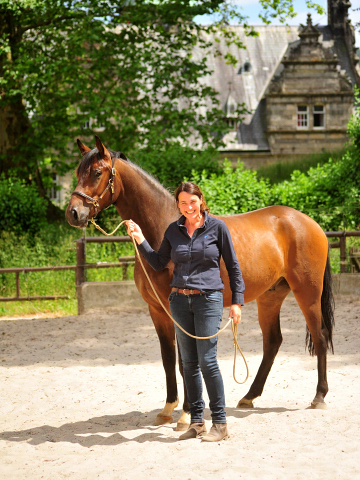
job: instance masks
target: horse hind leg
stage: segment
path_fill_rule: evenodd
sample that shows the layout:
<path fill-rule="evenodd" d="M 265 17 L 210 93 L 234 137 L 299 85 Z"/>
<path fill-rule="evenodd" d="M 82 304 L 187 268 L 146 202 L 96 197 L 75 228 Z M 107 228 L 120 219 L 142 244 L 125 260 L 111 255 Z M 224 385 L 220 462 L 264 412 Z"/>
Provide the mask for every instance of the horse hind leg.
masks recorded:
<path fill-rule="evenodd" d="M 311 292 L 305 286 L 303 292 L 294 291 L 294 295 L 305 317 L 307 326 L 311 339 L 309 346 L 310 353 L 315 353 L 317 356 L 317 362 L 318 380 L 315 397 L 311 403 L 311 408 L 320 409 L 326 409 L 325 397 L 328 391 L 327 372 L 327 345 L 329 337 L 329 333 L 328 329 L 324 323 L 322 316 L 321 301 L 321 293 Z"/>
<path fill-rule="evenodd" d="M 253 400 L 261 395 L 267 378 L 282 342 L 282 336 L 280 326 L 280 311 L 283 301 L 290 291 L 290 287 L 284 279 L 280 279 L 274 287 L 257 298 L 259 324 L 261 328 L 263 336 L 263 358 L 255 378 L 248 392 L 238 403 L 237 408 L 254 408 Z"/>
<path fill-rule="evenodd" d="M 327 348 L 333 351 L 332 332 L 334 325 L 334 301 L 332 293 L 331 271 L 328 252 L 324 274 L 320 273 L 320 268 L 311 270 L 312 278 L 299 274 L 288 279 L 290 285 L 293 291 L 295 297 L 304 315 L 310 336 L 307 335 L 309 350 L 311 354 L 315 353 L 317 357 L 318 380 L 315 397 L 311 403 L 311 408 L 322 409 L 327 408 L 325 401 L 325 397 L 328 391 L 327 374 Z M 299 279 L 303 279 L 300 283 Z"/>

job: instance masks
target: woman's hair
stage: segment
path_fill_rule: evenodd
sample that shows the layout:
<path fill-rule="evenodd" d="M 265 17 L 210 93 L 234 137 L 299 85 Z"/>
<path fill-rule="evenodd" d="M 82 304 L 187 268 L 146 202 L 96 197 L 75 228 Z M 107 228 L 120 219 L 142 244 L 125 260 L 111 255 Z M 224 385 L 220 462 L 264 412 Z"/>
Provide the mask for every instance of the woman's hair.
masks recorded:
<path fill-rule="evenodd" d="M 199 199 L 202 199 L 202 204 L 200 207 L 200 212 L 203 214 L 206 210 L 209 214 L 210 210 L 205 201 L 204 197 L 199 187 L 199 186 L 192 182 L 186 181 L 187 182 L 182 182 L 177 188 L 175 191 L 174 195 L 177 202 L 178 202 L 180 193 L 184 192 L 188 193 L 192 195 L 196 195 Z"/>

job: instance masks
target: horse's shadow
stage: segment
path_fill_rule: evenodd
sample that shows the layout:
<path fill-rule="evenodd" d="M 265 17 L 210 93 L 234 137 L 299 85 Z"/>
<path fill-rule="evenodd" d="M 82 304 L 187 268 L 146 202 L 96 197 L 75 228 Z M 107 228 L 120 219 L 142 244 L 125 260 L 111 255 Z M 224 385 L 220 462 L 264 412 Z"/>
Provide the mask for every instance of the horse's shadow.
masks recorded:
<path fill-rule="evenodd" d="M 154 426 L 150 424 L 161 410 L 154 410 L 146 414 L 136 411 L 129 412 L 125 414 L 99 416 L 83 421 L 65 423 L 59 427 L 45 425 L 17 431 L 6 431 L 0 433 L 0 440 L 15 442 L 25 442 L 34 446 L 49 442 L 64 442 L 78 444 L 83 447 L 90 448 L 96 445 L 119 445 L 123 443 L 132 441 L 138 443 L 151 442 L 155 441 L 170 444 L 178 441 L 178 437 L 174 437 L 166 434 L 163 429 L 167 428 L 169 433 L 175 430 L 174 423 L 160 426 Z M 244 410 L 233 408 L 227 408 L 228 416 L 243 419 L 250 415 L 270 413 L 284 413 L 293 410 L 284 408 L 258 408 Z M 205 419 L 210 420 L 210 412 L 206 408 Z M 135 430 L 148 430 L 137 435 L 133 435 Z M 180 412 L 174 412 L 174 417 L 180 416 Z M 130 432 L 128 437 L 125 433 Z"/>

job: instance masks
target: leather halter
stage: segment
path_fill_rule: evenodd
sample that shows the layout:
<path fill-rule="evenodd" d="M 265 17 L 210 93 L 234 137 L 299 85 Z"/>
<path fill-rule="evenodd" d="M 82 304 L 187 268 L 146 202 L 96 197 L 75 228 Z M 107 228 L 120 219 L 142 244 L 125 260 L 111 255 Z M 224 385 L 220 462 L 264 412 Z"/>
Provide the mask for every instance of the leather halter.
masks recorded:
<path fill-rule="evenodd" d="M 83 197 L 91 202 L 95 209 L 95 215 L 93 216 L 96 216 L 98 212 L 98 208 L 100 207 L 99 202 L 103 197 L 108 190 L 111 189 L 111 198 L 114 193 L 114 178 L 116 175 L 116 171 L 114 167 L 115 162 L 117 157 L 113 157 L 112 160 L 112 165 L 111 174 L 109 179 L 108 184 L 100 196 L 96 199 L 82 192 L 76 190 L 72 192 L 72 195 L 75 194 L 79 195 Z M 111 205 L 113 202 L 112 197 L 111 199 Z"/>

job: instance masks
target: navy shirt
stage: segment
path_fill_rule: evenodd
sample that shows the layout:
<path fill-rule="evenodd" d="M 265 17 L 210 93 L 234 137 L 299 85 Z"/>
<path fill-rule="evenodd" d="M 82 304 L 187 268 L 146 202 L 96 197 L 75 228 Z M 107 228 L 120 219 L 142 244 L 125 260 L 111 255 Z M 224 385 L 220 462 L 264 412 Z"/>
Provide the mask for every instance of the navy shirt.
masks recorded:
<path fill-rule="evenodd" d="M 154 251 L 145 239 L 139 246 L 139 250 L 154 270 L 159 271 L 165 268 L 171 258 L 174 264 L 173 278 L 170 287 L 193 289 L 204 291 L 222 290 L 224 285 L 220 275 L 220 258 L 223 258 L 228 272 L 232 294 L 232 304 L 244 304 L 244 293 L 245 287 L 242 275 L 234 249 L 229 230 L 223 221 L 208 215 L 206 211 L 204 225 L 195 230 L 194 235 L 190 237 L 184 224 L 185 220 L 184 215 L 177 221 L 170 224 L 165 233 L 162 243 L 158 252 Z"/>

